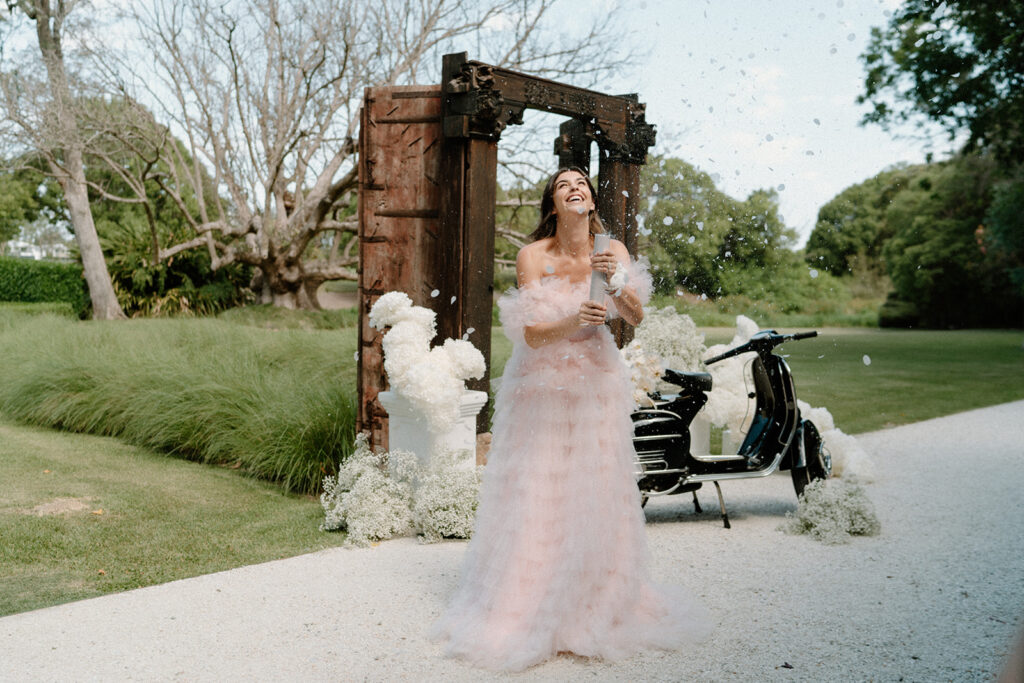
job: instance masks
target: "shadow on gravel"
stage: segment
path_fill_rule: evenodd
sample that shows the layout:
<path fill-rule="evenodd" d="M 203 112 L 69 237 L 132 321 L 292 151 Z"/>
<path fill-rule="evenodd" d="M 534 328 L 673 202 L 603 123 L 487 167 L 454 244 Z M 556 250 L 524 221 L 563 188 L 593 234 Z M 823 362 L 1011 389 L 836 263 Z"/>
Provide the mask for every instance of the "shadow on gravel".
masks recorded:
<path fill-rule="evenodd" d="M 717 498 L 712 485 L 707 492 L 703 488 L 697 493 L 702 512 L 695 512 L 691 494 L 682 494 L 671 497 L 671 501 L 651 501 L 644 510 L 648 524 L 680 523 L 698 523 L 711 522 L 721 525 L 721 515 Z M 775 496 L 752 494 L 748 492 L 730 497 L 728 490 L 723 488 L 723 494 L 730 522 L 734 524 L 748 518 L 758 518 L 775 517 L 781 524 L 787 513 L 797 511 L 797 502 L 795 496 L 790 500 L 785 500 Z"/>

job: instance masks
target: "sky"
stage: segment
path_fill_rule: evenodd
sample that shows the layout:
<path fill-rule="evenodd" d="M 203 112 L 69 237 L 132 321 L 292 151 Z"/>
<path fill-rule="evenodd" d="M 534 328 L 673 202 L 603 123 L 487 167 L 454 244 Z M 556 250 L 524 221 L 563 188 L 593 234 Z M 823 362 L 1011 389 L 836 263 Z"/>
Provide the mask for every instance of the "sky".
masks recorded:
<path fill-rule="evenodd" d="M 884 26 L 901 0 L 621 0 L 627 9 L 621 15 L 625 43 L 640 48 L 643 54 L 632 67 L 594 89 L 609 93 L 636 93 L 647 106 L 647 120 L 659 130 L 653 153 L 679 157 L 711 175 L 719 189 L 741 200 L 757 189 L 774 188 L 778 192 L 780 212 L 786 224 L 796 229 L 802 246 L 813 228 L 819 208 L 842 190 L 900 162 L 920 163 L 930 150 L 940 160 L 954 147 L 943 132 L 932 129 L 927 136 L 909 127 L 893 134 L 876 125 L 859 125 L 867 106 L 855 104 L 863 88 L 865 70 L 859 58 L 868 45 L 871 26 Z M 554 23 L 580 21 L 585 24 L 615 0 L 565 0 L 555 5 Z M 124 0 L 96 0 L 96 6 L 119 6 Z"/>
<path fill-rule="evenodd" d="M 865 70 L 859 58 L 868 45 L 871 26 L 884 26 L 899 0 L 632 0 L 625 21 L 635 40 L 648 50 L 638 65 L 601 90 L 605 92 L 636 92 L 647 107 L 647 121 L 656 124 L 659 138 L 653 152 L 681 158 L 712 175 L 718 188 L 740 200 L 758 188 L 776 188 L 785 224 L 797 229 L 801 246 L 814 226 L 819 207 L 843 190 L 899 162 L 922 163 L 928 150 L 941 160 L 953 146 L 945 133 L 932 129 L 927 138 L 915 128 L 905 128 L 895 136 L 876 125 L 858 125 L 867 107 L 855 103 L 863 88 Z"/>

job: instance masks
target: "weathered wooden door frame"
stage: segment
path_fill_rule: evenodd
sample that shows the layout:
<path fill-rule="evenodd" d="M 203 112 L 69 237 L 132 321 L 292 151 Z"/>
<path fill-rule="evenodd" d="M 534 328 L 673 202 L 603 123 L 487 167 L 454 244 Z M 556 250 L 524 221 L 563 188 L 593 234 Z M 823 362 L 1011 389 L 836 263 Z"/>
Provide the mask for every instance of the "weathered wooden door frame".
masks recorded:
<path fill-rule="evenodd" d="M 655 137 L 654 127 L 645 121 L 645 107 L 635 95 L 613 96 L 469 60 L 465 52 L 443 56 L 440 94 L 440 206 L 436 229 L 436 253 L 420 261 L 439 265 L 438 272 L 430 275 L 444 305 L 433 307 L 438 316 L 438 339 L 469 337 L 487 359 L 487 375 L 468 384 L 471 389 L 488 390 L 489 384 L 497 158 L 497 143 L 507 125 L 522 123 L 524 110 L 535 109 L 568 116 L 554 145 L 560 166 L 578 166 L 589 172 L 591 143 L 596 141 L 599 151 L 598 212 L 613 236 L 623 241 L 632 254 L 636 249 L 639 170 Z M 379 335 L 365 323 L 370 306 L 392 283 L 364 281 L 364 251 L 361 246 L 360 280 L 359 403 L 357 430 L 370 432 L 372 444 L 387 447 L 386 414 L 375 397 L 384 387 Z M 364 134 L 360 134 L 360 240 L 373 239 L 363 227 L 371 215 L 364 189 L 384 186 L 363 176 Z M 632 330 L 620 324 L 615 330 L 619 344 L 628 340 Z M 482 411 L 477 430 L 487 429 L 487 410 Z M 368 124 L 366 103 L 363 124 Z M 412 125 L 425 123 L 417 118 Z"/>

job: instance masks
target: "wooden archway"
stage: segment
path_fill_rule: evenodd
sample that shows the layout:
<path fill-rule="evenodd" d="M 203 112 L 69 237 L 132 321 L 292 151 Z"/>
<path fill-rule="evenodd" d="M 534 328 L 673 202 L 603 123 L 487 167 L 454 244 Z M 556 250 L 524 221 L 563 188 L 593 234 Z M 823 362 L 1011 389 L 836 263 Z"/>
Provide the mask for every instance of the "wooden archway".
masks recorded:
<path fill-rule="evenodd" d="M 369 431 L 371 444 L 387 448 L 387 415 L 375 397 L 386 387 L 379 332 L 368 326 L 368 311 L 378 297 L 387 291 L 400 290 L 409 294 L 415 304 L 430 308 L 437 313 L 439 339 L 468 337 L 487 359 L 488 375 L 469 383 L 470 389 L 488 389 L 493 291 L 497 144 L 506 126 L 521 123 L 525 109 L 543 110 L 568 117 L 554 146 L 561 166 L 571 165 L 590 170 L 590 146 L 595 141 L 599 148 L 598 211 L 611 233 L 636 253 L 639 170 L 655 137 L 654 127 L 645 121 L 645 107 L 635 95 L 612 96 L 468 60 L 464 52 L 443 56 L 441 86 L 366 88 L 360 131 L 359 226 L 360 248 L 359 286 L 358 431 Z M 615 331 L 620 345 L 632 331 L 621 325 Z M 479 429 L 486 429 L 486 411 L 482 411 Z"/>

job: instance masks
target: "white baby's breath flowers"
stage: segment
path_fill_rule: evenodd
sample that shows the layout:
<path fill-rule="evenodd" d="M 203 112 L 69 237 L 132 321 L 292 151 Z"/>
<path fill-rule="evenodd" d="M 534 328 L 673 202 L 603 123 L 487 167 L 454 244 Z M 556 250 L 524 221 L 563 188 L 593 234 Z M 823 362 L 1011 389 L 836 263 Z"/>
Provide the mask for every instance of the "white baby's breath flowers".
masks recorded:
<path fill-rule="evenodd" d="M 325 477 L 320 499 L 325 515 L 321 530 L 347 530 L 346 545 L 361 546 L 412 532 L 413 518 L 410 503 L 418 460 L 414 454 L 402 451 L 375 454 L 370 448 L 365 433 L 356 436 L 355 450 L 342 464 L 336 477 Z"/>
<path fill-rule="evenodd" d="M 469 341 L 447 339 L 442 346 L 431 348 L 430 344 L 436 333 L 436 314 L 429 309 L 413 305 L 407 294 L 400 292 L 388 292 L 380 297 L 370 310 L 369 319 L 371 326 L 377 329 L 390 328 L 383 337 L 384 366 L 391 388 L 408 400 L 425 419 L 432 433 L 445 433 L 459 418 L 459 406 L 460 398 L 465 389 L 464 380 L 484 376 L 485 362 L 481 353 Z"/>
<path fill-rule="evenodd" d="M 705 353 L 704 336 L 699 333 L 692 319 L 687 315 L 678 313 L 674 308 L 667 306 L 661 309 L 645 308 L 643 321 L 636 328 L 634 337 L 646 353 L 657 355 L 665 367 L 681 371 L 704 371 L 703 359 Z"/>
<path fill-rule="evenodd" d="M 630 371 L 633 390 L 632 394 L 634 405 L 640 407 L 654 405 L 649 395 L 657 389 L 659 381 L 665 369 L 658 354 L 647 353 L 639 340 L 635 339 L 621 349 L 622 356 Z"/>
<path fill-rule="evenodd" d="M 464 454 L 443 450 L 433 455 L 428 466 L 421 470 L 414 492 L 413 505 L 413 520 L 423 542 L 430 543 L 449 538 L 469 538 L 472 532 L 477 505 L 482 467 L 466 467 Z"/>
<path fill-rule="evenodd" d="M 467 538 L 471 535 L 478 498 L 481 468 L 466 465 L 466 454 L 444 450 L 434 454 L 428 465 L 422 466 L 415 454 L 400 450 L 373 453 L 364 434 L 356 436 L 355 450 L 342 464 L 336 477 L 325 477 L 320 500 L 325 516 L 320 528 L 327 531 L 347 530 L 346 546 L 361 546 L 417 532 L 424 542 L 435 542 L 448 538 Z"/>
<path fill-rule="evenodd" d="M 357 436 L 354 452 L 341 464 L 337 477 L 325 477 L 321 502 L 326 516 L 321 529 L 348 531 L 348 545 L 363 545 L 416 531 L 428 542 L 451 537 L 468 537 L 471 532 L 480 479 L 477 470 L 457 467 L 455 462 L 467 454 L 433 453 L 427 466 L 421 466 L 416 455 L 403 451 L 372 453 L 365 434 Z M 458 421 L 465 380 L 482 376 L 486 368 L 483 356 L 469 341 L 448 339 L 441 346 L 429 347 L 436 333 L 436 317 L 434 311 L 413 305 L 407 294 L 390 291 L 379 298 L 369 312 L 369 323 L 378 330 L 388 328 L 383 337 L 384 366 L 392 389 L 411 403 L 435 435 L 446 432 Z"/>
<path fill-rule="evenodd" d="M 846 543 L 853 535 L 877 535 L 880 530 L 880 524 L 873 505 L 861 486 L 838 480 L 816 480 L 807 485 L 800 499 L 796 514 L 787 513 L 786 520 L 780 527 L 784 532 L 792 534 L 807 534 L 817 540 L 830 545 Z"/>

